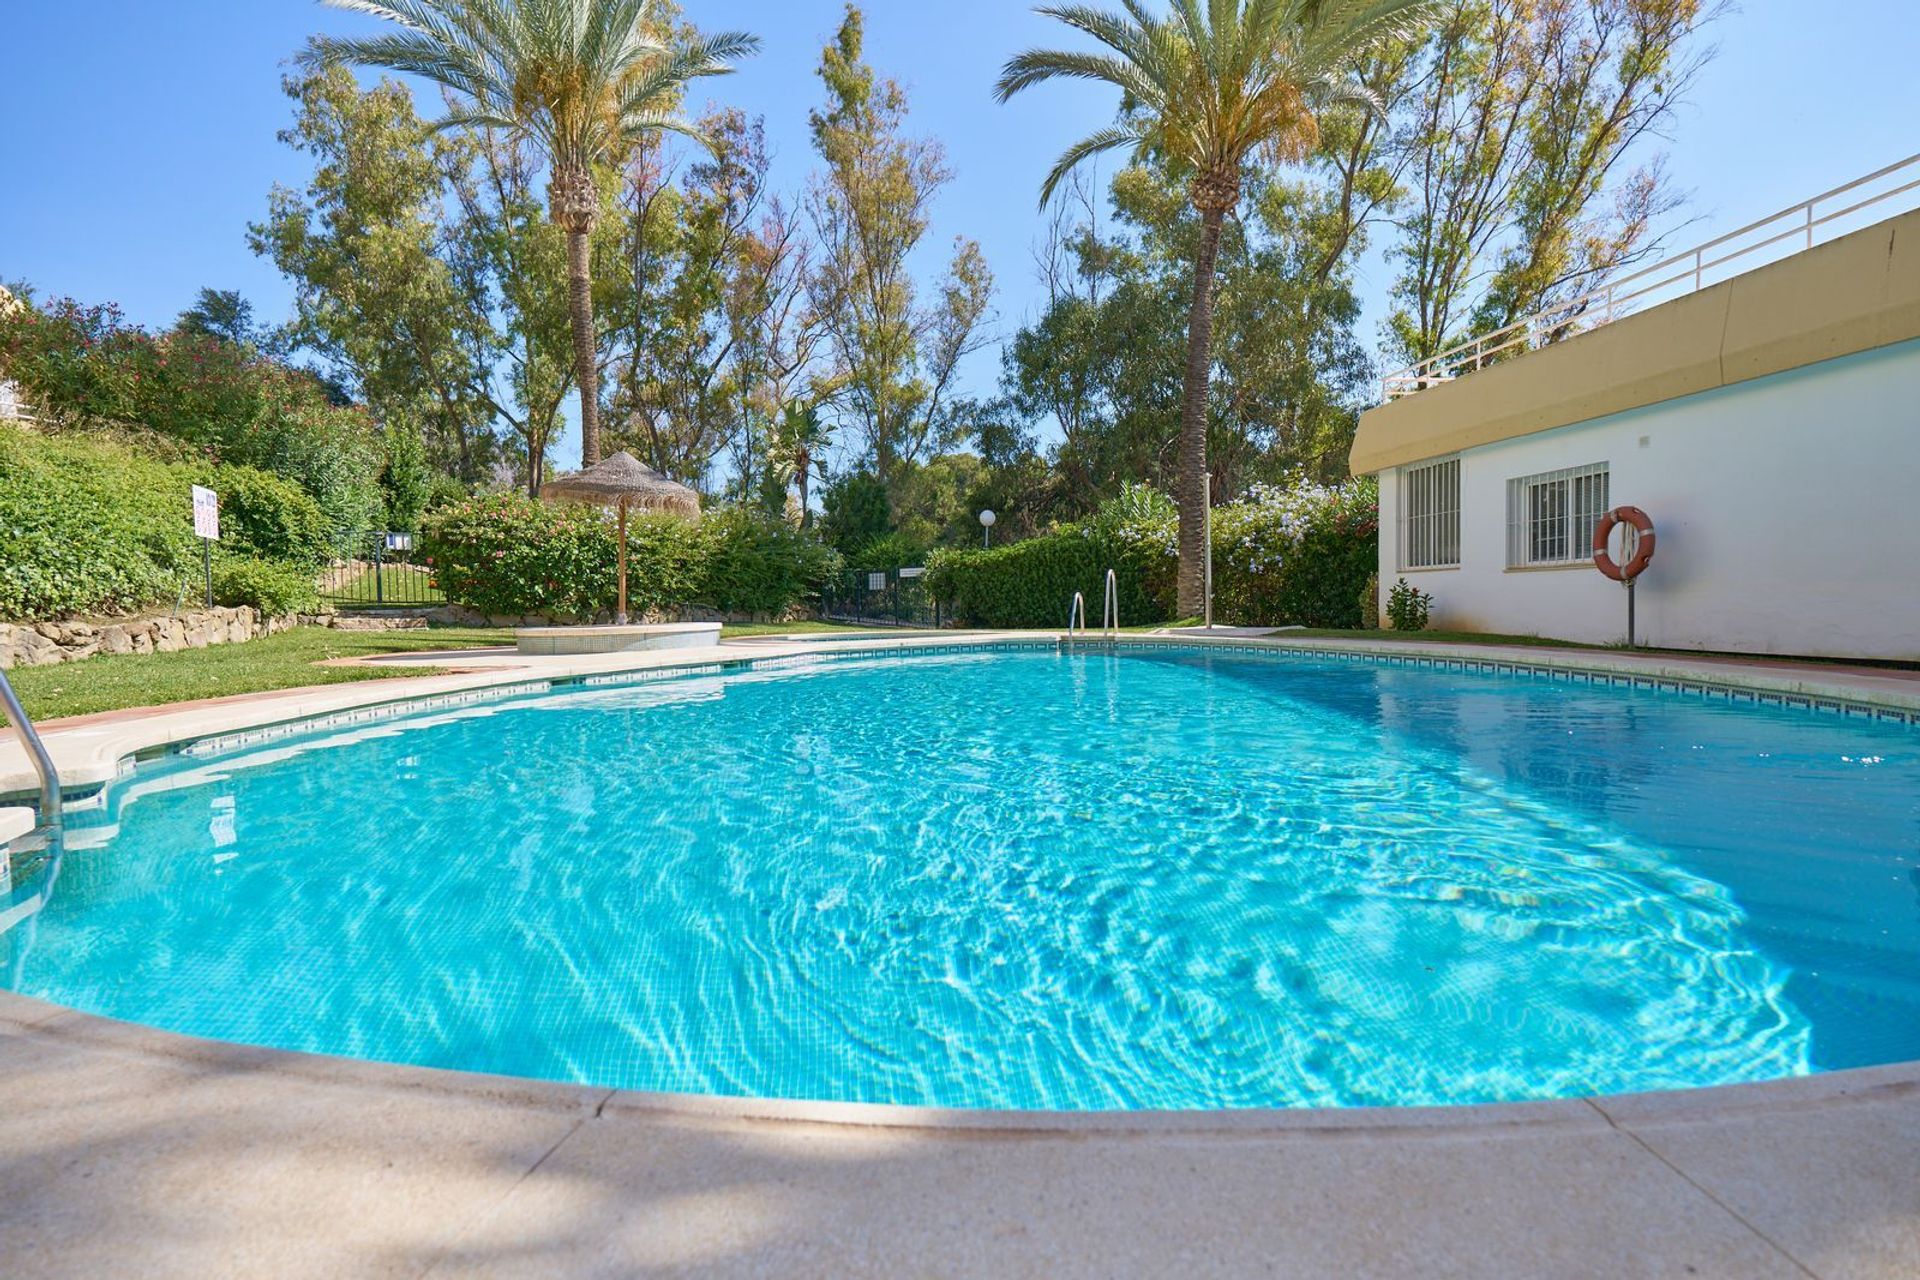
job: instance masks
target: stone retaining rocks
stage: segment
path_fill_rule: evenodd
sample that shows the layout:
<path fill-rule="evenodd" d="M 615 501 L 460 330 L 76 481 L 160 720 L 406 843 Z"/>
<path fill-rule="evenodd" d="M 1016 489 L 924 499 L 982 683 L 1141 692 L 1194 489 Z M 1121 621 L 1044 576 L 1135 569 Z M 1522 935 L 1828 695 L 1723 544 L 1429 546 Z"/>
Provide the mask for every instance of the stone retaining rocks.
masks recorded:
<path fill-rule="evenodd" d="M 333 615 L 291 615 L 265 618 L 253 608 L 243 606 L 196 611 L 168 617 L 98 623 L 72 622 L 0 623 L 0 670 L 75 661 L 100 654 L 137 654 L 168 652 L 242 642 L 302 625 L 334 625 Z"/>

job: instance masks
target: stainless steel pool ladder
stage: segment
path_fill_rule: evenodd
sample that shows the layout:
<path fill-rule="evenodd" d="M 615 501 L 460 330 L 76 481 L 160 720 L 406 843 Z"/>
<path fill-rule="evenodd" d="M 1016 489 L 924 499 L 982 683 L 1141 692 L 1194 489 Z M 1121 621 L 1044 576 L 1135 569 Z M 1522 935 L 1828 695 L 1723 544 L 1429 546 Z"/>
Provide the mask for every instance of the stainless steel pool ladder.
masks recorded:
<path fill-rule="evenodd" d="M 0 706 L 3 706 L 9 721 L 34 765 L 40 784 L 39 820 L 41 826 L 59 827 L 62 821 L 62 801 L 60 781 L 51 757 L 32 722 L 25 712 L 4 672 L 0 670 Z"/>
<path fill-rule="evenodd" d="M 1116 640 L 1120 628 L 1117 577 L 1115 569 L 1109 568 L 1106 573 L 1105 582 L 1105 598 L 1103 604 L 1103 630 L 1109 642 Z"/>
<path fill-rule="evenodd" d="M 1084 634 L 1086 627 L 1086 611 L 1083 593 L 1075 592 L 1070 604 L 1066 633 L 1067 639 L 1072 639 L 1076 632 L 1076 619 L 1079 632 Z"/>

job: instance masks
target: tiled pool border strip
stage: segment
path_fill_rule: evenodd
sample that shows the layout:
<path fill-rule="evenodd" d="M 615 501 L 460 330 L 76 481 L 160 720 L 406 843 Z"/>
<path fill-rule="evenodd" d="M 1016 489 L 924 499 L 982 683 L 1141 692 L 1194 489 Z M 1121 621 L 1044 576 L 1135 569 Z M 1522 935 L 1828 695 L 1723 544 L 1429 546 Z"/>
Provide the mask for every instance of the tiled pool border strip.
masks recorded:
<path fill-rule="evenodd" d="M 172 754 L 207 757 L 298 735 L 415 716 L 474 704 L 575 689 L 623 687 L 742 673 L 807 668 L 887 657 L 952 655 L 1017 649 L 1247 654 L 1268 658 L 1293 656 L 1442 671 L 1510 676 L 1603 687 L 1630 688 L 1909 725 L 1920 725 L 1920 712 L 1868 701 L 1764 689 L 1729 682 L 1627 672 L 1506 658 L 1393 653 L 1281 643 L 1138 639 L 1065 641 L 1048 636 L 931 644 L 911 642 L 877 648 L 850 648 L 766 657 L 743 656 L 636 671 L 519 682 L 447 694 L 405 699 L 191 740 L 163 749 Z"/>

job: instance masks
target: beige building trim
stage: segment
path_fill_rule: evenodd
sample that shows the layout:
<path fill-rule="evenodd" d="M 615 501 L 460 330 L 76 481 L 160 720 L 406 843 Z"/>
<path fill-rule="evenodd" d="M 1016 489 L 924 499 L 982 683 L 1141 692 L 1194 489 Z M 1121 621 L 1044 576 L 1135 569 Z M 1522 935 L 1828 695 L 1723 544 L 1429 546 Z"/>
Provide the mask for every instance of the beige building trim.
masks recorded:
<path fill-rule="evenodd" d="M 1353 473 L 1362 474 L 1563 427 L 1920 337 L 1920 215 L 1919 209 L 1565 341 L 1363 412 L 1349 460 Z"/>

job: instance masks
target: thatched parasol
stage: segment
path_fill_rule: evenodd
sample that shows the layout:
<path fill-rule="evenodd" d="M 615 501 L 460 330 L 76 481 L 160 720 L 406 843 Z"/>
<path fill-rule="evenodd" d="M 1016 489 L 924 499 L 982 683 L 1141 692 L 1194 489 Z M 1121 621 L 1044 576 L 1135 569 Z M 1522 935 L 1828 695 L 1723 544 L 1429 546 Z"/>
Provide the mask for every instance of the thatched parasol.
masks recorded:
<path fill-rule="evenodd" d="M 627 522 L 629 509 L 667 512 L 695 520 L 700 516 L 699 496 L 691 489 L 670 480 L 622 450 L 581 472 L 560 476 L 542 485 L 541 495 L 616 507 L 618 514 L 618 569 L 619 591 L 615 625 L 627 626 Z"/>

